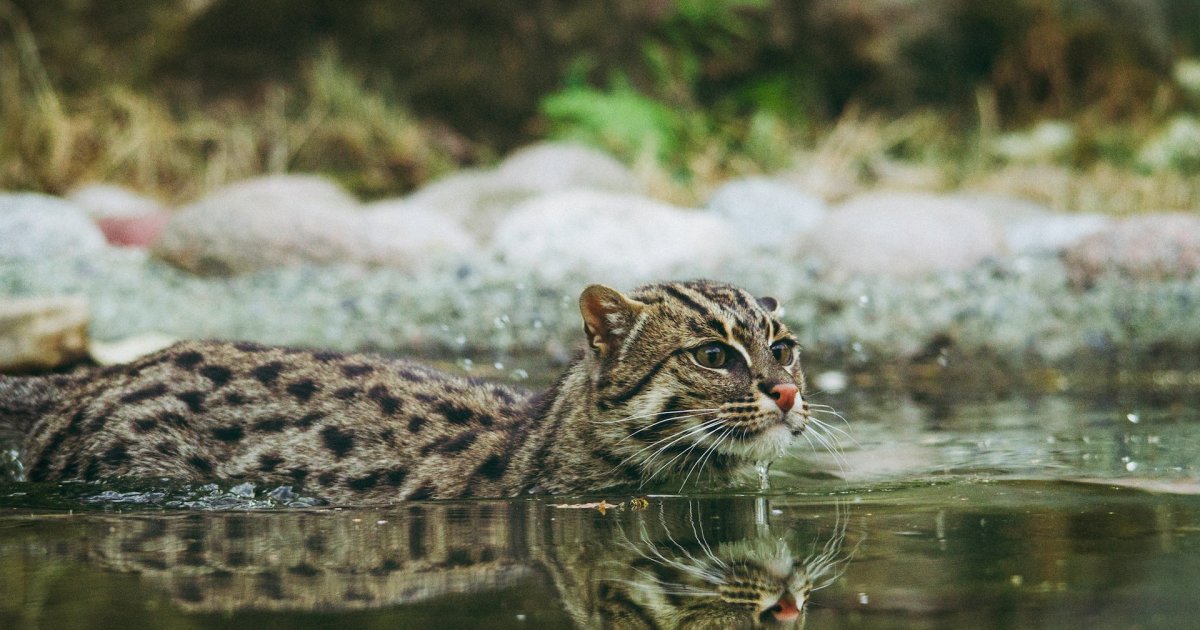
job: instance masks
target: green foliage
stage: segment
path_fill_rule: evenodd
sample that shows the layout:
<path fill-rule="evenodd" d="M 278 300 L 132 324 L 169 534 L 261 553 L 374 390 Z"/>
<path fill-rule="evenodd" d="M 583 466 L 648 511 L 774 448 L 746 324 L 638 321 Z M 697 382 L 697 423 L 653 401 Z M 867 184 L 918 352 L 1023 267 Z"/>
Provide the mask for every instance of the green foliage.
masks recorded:
<path fill-rule="evenodd" d="M 603 91 L 588 87 L 572 87 L 546 97 L 540 107 L 550 123 L 550 133 L 556 137 L 575 140 L 602 147 L 631 161 L 647 154 L 663 161 L 678 153 L 683 144 L 683 132 L 685 125 L 680 114 L 664 104 L 640 94 L 622 81 L 616 87 Z"/>

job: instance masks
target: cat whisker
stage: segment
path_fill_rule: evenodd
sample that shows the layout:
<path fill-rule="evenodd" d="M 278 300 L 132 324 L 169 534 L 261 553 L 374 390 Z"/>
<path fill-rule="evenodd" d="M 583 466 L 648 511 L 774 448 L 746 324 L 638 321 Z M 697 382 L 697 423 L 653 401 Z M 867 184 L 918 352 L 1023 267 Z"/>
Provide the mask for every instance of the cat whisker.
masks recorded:
<path fill-rule="evenodd" d="M 680 486 L 680 492 L 682 492 L 688 480 L 694 471 L 698 470 L 702 471 L 704 464 L 717 450 L 720 445 L 729 437 L 732 432 L 732 428 L 726 427 L 721 430 L 717 439 L 703 452 L 701 456 L 692 466 L 689 470 Z M 699 473 L 696 480 L 699 482 Z"/>
<path fill-rule="evenodd" d="M 662 423 L 678 420 L 684 420 L 709 415 L 713 413 L 719 413 L 720 409 L 714 409 L 710 410 L 706 410 L 690 411 L 686 412 L 688 415 L 673 416 L 659 420 L 651 424 L 641 427 L 618 441 L 618 443 L 623 442 L 631 438 L 637 434 L 650 429 Z"/>
<path fill-rule="evenodd" d="M 642 462 L 643 467 L 646 467 L 665 450 L 681 440 L 697 433 L 704 433 L 710 428 L 724 421 L 719 418 L 715 418 L 694 426 L 685 428 L 642 448 L 622 461 L 619 465 L 623 465 L 628 462 L 641 453 L 662 443 L 668 442 L 659 448 Z"/>
<path fill-rule="evenodd" d="M 712 408 L 706 408 L 690 410 L 672 410 L 637 414 L 616 419 L 610 420 L 591 420 L 595 424 L 617 424 L 626 422 L 632 420 L 655 417 L 662 415 L 679 415 L 703 412 L 719 411 L 719 408 L 714 407 Z"/>
<path fill-rule="evenodd" d="M 692 444 L 685 449 L 657 468 L 646 478 L 642 482 L 642 486 L 664 470 L 669 469 L 672 464 L 692 451 L 715 432 L 713 428 L 713 423 L 710 421 L 700 437 L 694 440 Z M 662 452 L 672 444 L 669 444 L 658 450 L 655 455 L 656 456 Z"/>
<path fill-rule="evenodd" d="M 831 434 L 837 434 L 854 443 L 855 446 L 861 446 L 857 440 L 847 431 L 813 416 L 810 416 L 809 420 Z"/>

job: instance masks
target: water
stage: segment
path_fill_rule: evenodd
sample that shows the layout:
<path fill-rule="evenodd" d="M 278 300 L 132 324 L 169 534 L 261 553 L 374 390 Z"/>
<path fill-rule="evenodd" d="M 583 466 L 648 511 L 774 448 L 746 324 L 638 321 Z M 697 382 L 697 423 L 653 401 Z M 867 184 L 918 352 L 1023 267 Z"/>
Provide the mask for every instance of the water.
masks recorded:
<path fill-rule="evenodd" d="M 550 497 L 500 501 L 430 502 L 371 510 L 324 508 L 299 492 L 268 487 L 183 485 L 157 481 L 106 485 L 0 483 L 0 628 L 174 627 L 454 627 L 535 628 L 695 624 L 706 619 L 718 627 L 797 626 L 807 617 L 807 628 L 1194 628 L 1196 585 L 1200 577 L 1200 392 L 1186 375 L 1147 374 L 1053 377 L 1054 387 L 1001 386 L 990 378 L 977 388 L 958 382 L 907 383 L 903 389 L 852 382 L 844 394 L 814 396 L 848 417 L 820 416 L 832 426 L 851 432 L 835 454 L 805 446 L 796 457 L 752 470 L 738 487 L 690 491 L 684 496 Z M 760 583 L 753 603 L 738 603 L 733 583 Z"/>

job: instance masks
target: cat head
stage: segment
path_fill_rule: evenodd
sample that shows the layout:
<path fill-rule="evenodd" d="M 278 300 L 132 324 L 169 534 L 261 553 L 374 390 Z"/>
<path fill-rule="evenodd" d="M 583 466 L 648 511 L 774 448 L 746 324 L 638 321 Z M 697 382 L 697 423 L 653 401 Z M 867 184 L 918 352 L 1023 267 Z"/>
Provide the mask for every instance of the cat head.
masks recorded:
<path fill-rule="evenodd" d="M 588 343 L 598 416 L 594 434 L 627 463 L 640 469 L 643 480 L 682 473 L 686 479 L 713 467 L 777 458 L 803 433 L 810 417 L 796 339 L 779 318 L 779 304 L 772 298 L 760 298 L 732 285 L 708 281 L 649 284 L 625 294 L 601 285 L 589 286 L 579 298 Z"/>

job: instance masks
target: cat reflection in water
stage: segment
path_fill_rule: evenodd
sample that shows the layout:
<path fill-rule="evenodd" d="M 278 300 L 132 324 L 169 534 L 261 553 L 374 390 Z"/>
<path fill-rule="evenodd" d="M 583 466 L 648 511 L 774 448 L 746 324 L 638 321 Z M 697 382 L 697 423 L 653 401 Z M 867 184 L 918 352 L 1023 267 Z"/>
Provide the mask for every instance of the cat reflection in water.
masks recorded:
<path fill-rule="evenodd" d="M 621 511 L 601 516 L 593 510 L 564 510 L 537 503 L 421 504 L 400 512 L 194 513 L 177 516 L 94 516 L 80 524 L 84 530 L 56 549 L 63 555 L 54 562 L 38 561 L 50 575 L 80 574 L 80 568 L 139 575 L 138 598 L 148 584 L 166 592 L 174 605 L 188 612 L 283 611 L 339 611 L 392 609 L 401 618 L 415 618 L 432 611 L 447 611 L 442 601 L 455 595 L 496 593 L 541 609 L 515 610 L 551 623 L 555 619 L 582 628 L 802 628 L 812 593 L 836 581 L 853 555 L 843 551 L 847 520 L 839 508 L 836 520 L 776 517 L 777 525 L 790 528 L 786 537 L 774 536 L 755 520 L 747 499 L 726 499 L 700 506 L 658 504 L 642 512 Z M 497 614 L 485 596 L 477 610 L 454 608 L 462 623 Z M 42 559 L 45 549 L 29 551 Z M 832 529 L 815 527 L 833 521 Z"/>

